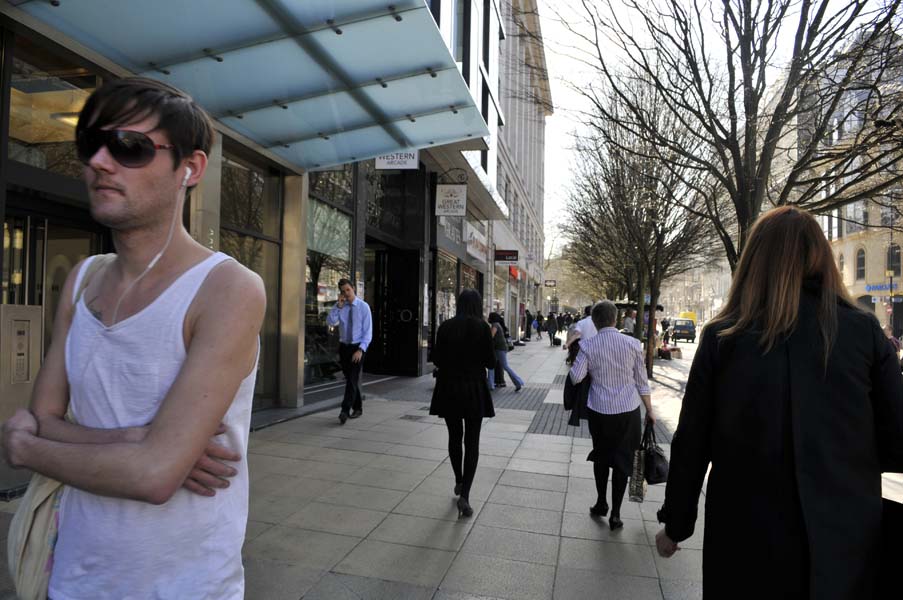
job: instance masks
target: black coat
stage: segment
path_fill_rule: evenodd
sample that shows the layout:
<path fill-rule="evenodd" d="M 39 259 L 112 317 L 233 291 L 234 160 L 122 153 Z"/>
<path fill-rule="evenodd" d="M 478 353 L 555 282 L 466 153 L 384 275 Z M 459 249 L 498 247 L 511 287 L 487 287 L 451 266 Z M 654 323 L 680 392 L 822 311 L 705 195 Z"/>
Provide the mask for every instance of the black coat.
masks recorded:
<path fill-rule="evenodd" d="M 589 419 L 587 406 L 591 384 L 591 378 L 588 374 L 579 384 L 573 384 L 569 373 L 566 378 L 563 394 L 564 400 L 564 409 L 570 411 L 568 425 L 576 427 L 580 427 L 580 421 Z"/>
<path fill-rule="evenodd" d="M 874 317 L 848 306 L 838 306 L 838 334 L 825 370 L 816 312 L 817 285 L 804 291 L 798 325 L 790 336 L 763 356 L 755 332 L 719 339 L 713 327 L 706 328 L 692 366 L 671 451 L 671 464 L 665 503 L 659 515 L 672 539 L 680 542 L 693 534 L 699 495 L 709 462 L 711 466 L 706 495 L 703 565 L 704 592 L 707 598 L 769 598 L 856 599 L 873 597 L 882 516 L 881 471 L 903 471 L 903 381 L 897 359 Z"/>
<path fill-rule="evenodd" d="M 486 322 L 474 318 L 457 316 L 443 322 L 438 329 L 432 352 L 432 360 L 438 371 L 430 408 L 430 414 L 442 417 L 462 418 L 491 417 L 495 415 L 490 391 L 488 386 L 486 369 L 494 369 L 496 362 L 490 327 Z"/>

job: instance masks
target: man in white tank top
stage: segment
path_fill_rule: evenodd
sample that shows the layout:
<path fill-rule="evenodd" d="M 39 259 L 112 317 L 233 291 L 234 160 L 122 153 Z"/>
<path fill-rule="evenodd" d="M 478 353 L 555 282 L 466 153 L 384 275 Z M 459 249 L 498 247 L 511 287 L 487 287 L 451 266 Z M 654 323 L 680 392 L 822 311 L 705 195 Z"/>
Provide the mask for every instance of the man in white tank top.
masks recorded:
<path fill-rule="evenodd" d="M 117 254 L 110 262 L 90 268 L 90 258 L 78 265 L 67 279 L 54 326 L 52 342 L 34 388 L 30 411 L 21 410 L 3 426 L 3 450 L 10 465 L 29 468 L 66 484 L 60 505 L 59 530 L 48 595 L 55 600 L 150 598 L 238 599 L 244 596 L 241 550 L 247 518 L 248 486 L 246 454 L 261 324 L 267 299 L 259 276 L 222 254 L 213 253 L 193 240 L 180 220 L 186 192 L 203 178 L 214 131 L 209 117 L 189 97 L 165 84 L 139 77 L 107 82 L 86 102 L 76 130 L 78 155 L 83 162 L 93 218 L 111 229 Z M 67 410 L 76 423 L 65 421 Z"/>

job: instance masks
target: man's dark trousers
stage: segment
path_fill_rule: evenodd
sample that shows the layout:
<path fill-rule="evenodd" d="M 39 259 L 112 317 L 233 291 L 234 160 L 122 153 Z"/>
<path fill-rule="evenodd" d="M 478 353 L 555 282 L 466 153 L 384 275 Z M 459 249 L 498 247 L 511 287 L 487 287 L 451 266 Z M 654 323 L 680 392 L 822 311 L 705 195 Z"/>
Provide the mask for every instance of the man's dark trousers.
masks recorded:
<path fill-rule="evenodd" d="M 359 348 L 359 344 L 348 344 L 340 343 L 339 348 L 339 355 L 341 368 L 346 381 L 343 401 L 341 407 L 341 412 L 350 414 L 352 410 L 357 411 L 362 411 L 362 398 L 359 381 L 363 363 L 363 358 L 357 363 L 352 362 L 352 356 Z"/>

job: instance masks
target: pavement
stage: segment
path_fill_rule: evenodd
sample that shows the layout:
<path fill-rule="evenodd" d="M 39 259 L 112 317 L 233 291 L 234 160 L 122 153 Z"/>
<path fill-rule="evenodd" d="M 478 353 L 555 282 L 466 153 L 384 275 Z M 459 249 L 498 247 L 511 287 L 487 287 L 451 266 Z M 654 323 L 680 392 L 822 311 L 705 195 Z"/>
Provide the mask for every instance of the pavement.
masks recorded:
<path fill-rule="evenodd" d="M 651 487 L 645 504 L 623 503 L 624 529 L 611 533 L 606 522 L 591 519 L 587 508 L 596 500 L 591 465 L 585 461 L 591 445 L 587 431 L 566 426 L 567 413 L 561 410 L 565 353 L 542 342 L 531 342 L 509 354 L 511 365 L 527 383 L 519 394 L 510 386 L 494 393 L 497 416 L 483 423 L 481 457 L 471 497 L 475 513 L 470 519 L 459 519 L 452 490 L 454 480 L 447 458 L 447 433 L 443 422 L 427 413 L 433 377 L 398 379 L 367 386 L 363 417 L 339 425 L 335 408 L 253 432 L 249 454 L 252 481 L 251 506 L 245 553 L 248 598 L 284 599 L 462 599 L 701 598 L 701 531 L 675 558 L 665 562 L 654 553 L 655 513 L 663 499 L 664 486 Z M 694 347 L 685 344 L 684 359 L 658 363 L 654 394 L 665 451 L 679 412 L 680 398 Z"/>
<path fill-rule="evenodd" d="M 585 459 L 591 445 L 585 430 L 563 426 L 568 414 L 561 411 L 565 353 L 542 342 L 532 342 L 508 355 L 511 365 L 527 384 L 517 395 L 510 386 L 494 393 L 497 416 L 483 423 L 479 466 L 471 495 L 474 517 L 459 520 L 452 491 L 454 479 L 447 457 L 447 433 L 443 422 L 427 413 L 433 377 L 398 379 L 368 385 L 363 417 L 339 425 L 337 408 L 307 415 L 252 432 L 249 451 L 251 486 L 250 512 L 244 551 L 247 599 L 370 600 L 690 599 L 701 598 L 701 555 L 704 509 L 700 506 L 700 529 L 671 560 L 661 559 L 654 550 L 655 515 L 664 497 L 664 485 L 650 486 L 645 503 L 623 502 L 624 529 L 611 533 L 606 522 L 592 519 L 587 510 L 596 499 L 591 466 Z M 695 345 L 682 343 L 683 359 L 656 362 L 653 389 L 660 442 L 667 455 Z M 0 530 L 4 537 L 16 502 L 0 504 Z M 5 569 L 0 569 L 0 598 L 12 597 Z"/>

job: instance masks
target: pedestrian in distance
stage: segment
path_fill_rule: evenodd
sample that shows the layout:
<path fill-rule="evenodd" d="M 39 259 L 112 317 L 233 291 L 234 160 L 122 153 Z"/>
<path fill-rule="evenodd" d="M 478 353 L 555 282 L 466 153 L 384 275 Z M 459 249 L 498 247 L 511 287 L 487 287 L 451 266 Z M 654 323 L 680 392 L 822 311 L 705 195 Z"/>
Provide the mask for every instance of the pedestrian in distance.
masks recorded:
<path fill-rule="evenodd" d="M 492 374 L 494 378 L 493 385 L 490 385 L 491 389 L 507 387 L 504 376 L 505 372 L 497 360 L 492 370 Z M 490 325 L 496 325 L 503 331 L 502 336 L 505 341 L 505 347 L 507 351 L 507 343 L 508 331 L 503 318 L 502 315 L 496 312 L 490 312 L 488 318 Z"/>
<path fill-rule="evenodd" d="M 565 318 L 564 314 L 560 313 L 556 316 L 557 328 L 557 332 L 560 333 L 565 331 Z"/>
<path fill-rule="evenodd" d="M 542 339 L 541 334 L 544 329 L 544 325 L 545 319 L 541 313 L 537 312 L 536 318 L 537 324 L 536 331 L 537 339 L 540 340 Z"/>
<path fill-rule="evenodd" d="M 703 551 L 703 594 L 712 598 L 874 599 L 882 529 L 881 471 L 903 472 L 903 379 L 893 350 L 874 316 L 858 309 L 845 288 L 830 245 L 814 216 L 789 205 L 763 214 L 752 229 L 738 265 L 724 310 L 705 327 L 689 376 L 671 452 L 666 498 L 658 517 L 666 526 L 655 536 L 659 554 L 669 558 L 695 530 L 699 495 L 708 470 Z"/>
<path fill-rule="evenodd" d="M 591 305 L 584 306 L 584 317 L 576 322 L 575 326 L 580 332 L 580 339 L 584 341 L 588 340 L 593 337 L 599 332 L 592 320 L 591 313 L 593 306 Z"/>
<path fill-rule="evenodd" d="M 508 373 L 515 386 L 515 392 L 519 392 L 524 387 L 524 382 L 509 365 L 507 356 L 508 352 L 508 345 L 504 335 L 502 327 L 500 323 L 490 321 L 493 344 L 496 360 L 495 367 L 491 369 L 488 376 L 489 386 L 491 390 L 495 390 L 495 370 L 500 369 Z"/>
<path fill-rule="evenodd" d="M 636 324 L 634 314 L 635 316 L 635 311 L 628 309 L 625 314 L 622 326 L 622 330 L 627 331 L 630 335 L 634 335 L 635 328 Z"/>
<path fill-rule="evenodd" d="M 432 355 L 438 374 L 431 401 L 430 414 L 444 418 L 448 431 L 448 452 L 455 479 L 454 494 L 458 496 L 457 505 L 460 517 L 470 517 L 474 512 L 468 500 L 478 463 L 480 432 L 483 418 L 492 418 L 495 414 L 487 378 L 487 369 L 493 369 L 496 361 L 490 325 L 482 317 L 482 301 L 478 292 L 465 288 L 457 298 L 457 316 L 442 323 L 438 329 Z"/>
<path fill-rule="evenodd" d="M 530 341 L 532 337 L 532 331 L 534 318 L 531 312 L 527 309 L 525 312 L 525 332 L 524 336 L 523 341 Z"/>
<path fill-rule="evenodd" d="M 342 279 L 338 282 L 339 294 L 337 302 L 327 317 L 327 326 L 339 326 L 339 360 L 345 380 L 345 389 L 340 411 L 339 420 L 343 426 L 348 419 L 359 418 L 362 414 L 363 397 L 360 388 L 360 377 L 366 352 L 372 340 L 372 317 L 369 305 L 362 299 L 357 297 L 353 283 L 347 279 Z"/>
<path fill-rule="evenodd" d="M 47 476 L 64 484 L 58 507 L 58 525 L 47 595 L 53 598 L 166 598 L 243 599 L 244 579 L 241 553 L 248 513 L 248 468 L 246 456 L 259 347 L 258 335 L 265 312 L 265 290 L 260 277 L 234 260 L 197 243 L 184 228 L 182 217 L 187 193 L 203 178 L 215 133 L 211 119 L 189 96 L 163 82 L 141 78 L 110 79 L 91 94 L 78 117 L 75 147 L 83 168 L 92 218 L 111 231 L 116 254 L 88 257 L 73 268 L 63 287 L 50 346 L 34 385 L 30 410 L 20 410 L 3 425 L 3 451 L 6 462 Z"/>
<path fill-rule="evenodd" d="M 550 347 L 554 347 L 554 342 L 556 338 L 558 327 L 556 318 L 554 313 L 550 312 L 546 320 L 546 329 L 549 339 L 550 343 Z"/>
<path fill-rule="evenodd" d="M 586 459 L 592 462 L 598 501 L 590 508 L 590 514 L 597 518 L 607 516 L 609 508 L 606 498 L 606 490 L 610 469 L 612 473 L 612 500 L 609 524 L 612 531 L 623 527 L 620 510 L 632 468 L 634 451 L 640 446 L 642 426 L 639 403 L 645 404 L 647 421 L 654 424 L 654 414 L 641 343 L 634 338 L 622 335 L 614 326 L 617 318 L 617 307 L 611 301 L 603 300 L 593 307 L 591 315 L 598 332 L 593 338 L 580 342 L 580 350 L 568 373 L 572 383 L 578 386 L 589 373 L 591 381 L 587 406 L 588 424 L 592 438 L 593 449 Z"/>

